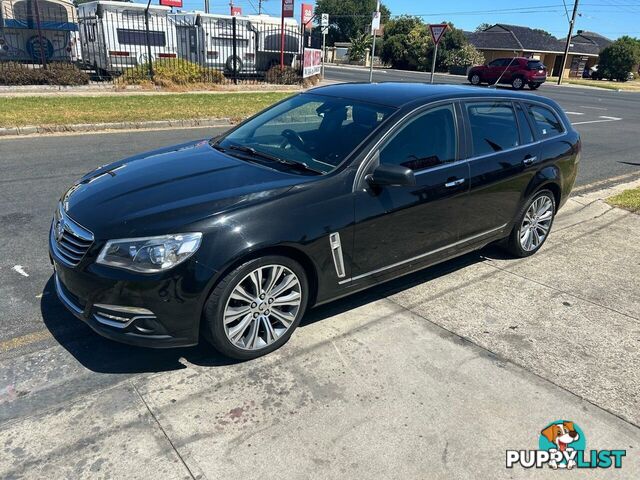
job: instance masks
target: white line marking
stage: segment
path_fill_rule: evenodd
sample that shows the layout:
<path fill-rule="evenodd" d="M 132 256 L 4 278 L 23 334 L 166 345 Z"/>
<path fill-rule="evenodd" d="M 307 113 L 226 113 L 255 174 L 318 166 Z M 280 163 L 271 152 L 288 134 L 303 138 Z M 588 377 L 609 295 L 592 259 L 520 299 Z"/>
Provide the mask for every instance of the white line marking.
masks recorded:
<path fill-rule="evenodd" d="M 581 122 L 575 122 L 571 124 L 574 125 L 579 125 L 597 123 L 604 123 L 618 121 L 622 120 L 622 118 L 614 117 L 599 116 L 600 120 L 585 121 Z"/>
<path fill-rule="evenodd" d="M 601 107 L 585 106 L 581 106 L 579 107 L 584 108 L 598 110 L 608 110 L 607 108 Z"/>
<path fill-rule="evenodd" d="M 26 277 L 30 276 L 24 271 L 24 267 L 23 267 L 20 265 L 15 265 L 12 269 L 21 275 L 25 277 Z"/>
<path fill-rule="evenodd" d="M 584 115 L 584 113 L 583 112 L 579 112 L 565 111 L 566 114 L 571 115 Z"/>

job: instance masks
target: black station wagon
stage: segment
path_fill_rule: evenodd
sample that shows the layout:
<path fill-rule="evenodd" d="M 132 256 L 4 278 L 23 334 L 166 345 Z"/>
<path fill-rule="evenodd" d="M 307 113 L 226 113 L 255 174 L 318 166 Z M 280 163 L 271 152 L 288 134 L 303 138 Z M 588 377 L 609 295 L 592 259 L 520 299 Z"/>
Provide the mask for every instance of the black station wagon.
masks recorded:
<path fill-rule="evenodd" d="M 225 355 L 248 360 L 283 346 L 309 308 L 499 241 L 517 258 L 534 254 L 547 239 L 557 210 L 566 200 L 575 181 L 581 146 L 579 136 L 558 104 L 541 96 L 469 87 L 398 83 L 375 84 L 342 84 L 317 88 L 282 101 L 214 139 L 195 141 L 131 157 L 99 168 L 81 178 L 60 199 L 49 234 L 57 294 L 66 307 L 98 333 L 112 339 L 141 346 L 166 347 L 195 345 L 203 336 Z"/>

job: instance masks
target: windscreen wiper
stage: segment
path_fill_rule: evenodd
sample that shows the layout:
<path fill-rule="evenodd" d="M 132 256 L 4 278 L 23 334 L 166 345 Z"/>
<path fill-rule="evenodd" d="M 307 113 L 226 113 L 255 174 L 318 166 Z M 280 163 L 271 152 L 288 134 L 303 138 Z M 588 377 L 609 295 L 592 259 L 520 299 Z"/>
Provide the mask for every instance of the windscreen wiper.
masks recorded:
<path fill-rule="evenodd" d="M 298 162 L 281 158 L 264 152 L 259 151 L 251 147 L 238 145 L 230 145 L 228 149 L 250 154 L 255 157 L 259 157 L 270 161 L 279 163 L 300 170 L 308 171 L 317 174 L 323 174 L 324 172 L 313 168 L 302 162 Z"/>

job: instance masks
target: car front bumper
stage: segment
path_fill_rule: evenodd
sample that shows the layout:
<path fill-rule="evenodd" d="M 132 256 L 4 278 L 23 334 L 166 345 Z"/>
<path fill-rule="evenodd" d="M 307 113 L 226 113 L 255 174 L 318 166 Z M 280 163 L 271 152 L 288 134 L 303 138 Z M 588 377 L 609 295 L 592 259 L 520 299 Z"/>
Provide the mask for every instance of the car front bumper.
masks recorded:
<path fill-rule="evenodd" d="M 50 241 L 50 255 L 54 267 L 55 287 L 58 298 L 68 310 L 99 334 L 109 339 L 132 345 L 159 348 L 181 347 L 196 345 L 199 341 L 200 319 L 209 284 L 214 272 L 191 259 L 171 270 L 161 274 L 145 275 L 103 266 L 90 261 L 84 261 L 76 267 L 67 266 L 57 255 Z"/>

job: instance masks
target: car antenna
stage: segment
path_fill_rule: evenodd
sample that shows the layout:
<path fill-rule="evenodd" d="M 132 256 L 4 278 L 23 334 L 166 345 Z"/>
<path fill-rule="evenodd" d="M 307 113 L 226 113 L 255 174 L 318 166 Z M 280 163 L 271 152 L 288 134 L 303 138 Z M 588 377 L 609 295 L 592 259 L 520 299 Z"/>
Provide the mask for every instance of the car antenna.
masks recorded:
<path fill-rule="evenodd" d="M 494 84 L 488 86 L 488 88 L 497 88 L 497 85 L 508 68 L 510 68 L 511 65 L 516 58 L 517 51 L 513 50 L 514 56 L 511 60 L 507 66 L 503 71 Z"/>

